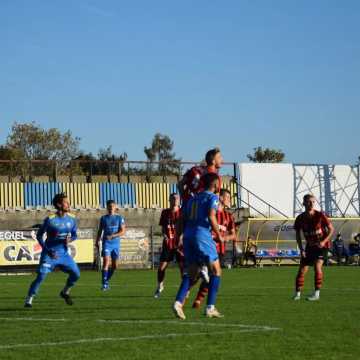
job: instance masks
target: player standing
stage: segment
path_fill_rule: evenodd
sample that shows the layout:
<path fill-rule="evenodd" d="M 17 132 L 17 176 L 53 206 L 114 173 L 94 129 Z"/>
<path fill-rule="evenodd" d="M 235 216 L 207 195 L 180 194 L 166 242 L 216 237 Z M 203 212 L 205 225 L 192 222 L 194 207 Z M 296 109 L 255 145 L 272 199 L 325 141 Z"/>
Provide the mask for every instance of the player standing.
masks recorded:
<path fill-rule="evenodd" d="M 96 242 L 96 247 L 99 249 L 100 240 L 102 239 L 102 250 L 101 255 L 103 258 L 102 283 L 102 290 L 105 291 L 109 289 L 109 282 L 114 273 L 117 268 L 117 263 L 120 256 L 120 237 L 124 235 L 126 231 L 125 222 L 124 218 L 116 213 L 116 204 L 114 200 L 107 200 L 107 214 L 101 217 Z M 111 267 L 110 264 L 110 259 L 111 261 Z"/>
<path fill-rule="evenodd" d="M 164 238 L 162 245 L 162 249 L 160 258 L 160 262 L 157 274 L 158 285 L 154 297 L 159 298 L 161 293 L 164 289 L 164 281 L 166 269 L 169 263 L 175 259 L 178 264 L 182 276 L 183 273 L 184 259 L 182 246 L 179 243 L 179 224 L 181 216 L 180 203 L 180 198 L 178 194 L 172 193 L 169 198 L 170 204 L 170 208 L 162 210 L 159 224 L 162 228 L 162 234 Z"/>
<path fill-rule="evenodd" d="M 42 248 L 41 258 L 37 270 L 37 276 L 30 286 L 25 302 L 25 307 L 31 308 L 34 297 L 37 293 L 41 284 L 49 273 L 53 271 L 57 267 L 69 275 L 64 288 L 60 293 L 60 297 L 62 297 L 68 305 L 72 305 L 73 302 L 70 296 L 70 291 L 80 276 L 80 270 L 75 262 L 68 252 L 68 244 L 77 239 L 77 223 L 74 215 L 70 213 L 70 205 L 67 196 L 63 193 L 55 195 L 52 202 L 57 212 L 51 215 L 46 218 L 37 233 L 37 239 Z M 46 233 L 47 237 L 45 242 L 43 237 Z"/>
<path fill-rule="evenodd" d="M 219 199 L 219 205 L 218 210 L 216 214 L 220 233 L 225 241 L 236 241 L 235 223 L 233 215 L 226 209 L 231 208 L 231 194 L 229 190 L 225 189 L 221 189 Z M 202 302 L 208 292 L 208 284 L 206 281 L 202 281 L 199 290 L 192 307 L 197 309 L 200 308 Z M 213 231 L 212 235 L 216 245 L 216 249 L 219 257 L 220 264 L 223 268 L 223 263 L 226 249 L 225 242 L 216 237 L 216 235 Z"/>
<path fill-rule="evenodd" d="M 301 296 L 301 291 L 303 287 L 305 276 L 310 266 L 314 266 L 315 274 L 315 290 L 313 294 L 306 299 L 310 301 L 316 301 L 320 299 L 320 291 L 323 279 L 323 273 L 322 269 L 325 257 L 331 243 L 331 238 L 334 232 L 334 228 L 327 216 L 314 208 L 316 201 L 314 195 L 308 194 L 303 197 L 303 204 L 306 210 L 296 218 L 294 226 L 296 233 L 296 240 L 300 251 L 301 257 L 300 265 L 296 279 L 296 291 L 293 300 L 300 300 Z M 301 232 L 303 233 L 306 243 L 305 251 L 302 243 Z"/>
<path fill-rule="evenodd" d="M 173 309 L 177 317 L 183 320 L 186 318 L 183 309 L 183 303 L 191 285 L 195 282 L 199 275 L 200 268 L 204 263 L 209 267 L 211 274 L 210 278 L 207 305 L 205 313 L 207 317 L 222 317 L 215 307 L 217 293 L 220 283 L 221 269 L 215 243 L 212 237 L 211 230 L 213 230 L 220 241 L 223 241 L 217 222 L 216 213 L 218 209 L 219 199 L 216 194 L 218 185 L 218 174 L 210 173 L 204 176 L 204 182 L 205 190 L 189 200 L 184 210 L 184 215 L 185 227 L 183 237 L 183 241 L 186 267 L 179 290 L 177 294 Z"/>

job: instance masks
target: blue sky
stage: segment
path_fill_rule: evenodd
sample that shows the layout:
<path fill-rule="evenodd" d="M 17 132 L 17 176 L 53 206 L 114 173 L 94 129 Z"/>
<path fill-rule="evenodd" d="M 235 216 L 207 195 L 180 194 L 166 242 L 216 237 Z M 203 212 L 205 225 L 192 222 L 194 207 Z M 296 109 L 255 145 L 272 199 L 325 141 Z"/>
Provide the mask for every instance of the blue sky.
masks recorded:
<path fill-rule="evenodd" d="M 143 146 L 148 145 L 155 132 L 167 134 L 175 141 L 175 152 L 185 160 L 200 160 L 207 148 L 220 145 L 228 161 L 245 161 L 247 155 L 257 145 L 281 148 L 290 162 L 354 163 L 360 154 L 360 0 L 320 0 L 253 0 L 193 1 L 51 0 L 0 0 L 0 143 L 4 142 L 13 122 L 36 121 L 44 127 L 58 127 L 63 130 L 69 129 L 82 139 L 81 145 L 84 150 L 96 153 L 99 148 L 111 145 L 116 152 L 127 151 L 131 160 L 144 159 Z"/>

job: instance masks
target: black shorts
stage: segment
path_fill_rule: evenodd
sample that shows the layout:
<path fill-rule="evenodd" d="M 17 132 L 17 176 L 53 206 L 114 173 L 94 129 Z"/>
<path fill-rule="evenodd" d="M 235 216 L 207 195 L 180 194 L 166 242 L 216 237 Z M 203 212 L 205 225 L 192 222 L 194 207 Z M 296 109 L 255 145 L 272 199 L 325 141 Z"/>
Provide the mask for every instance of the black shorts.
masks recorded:
<path fill-rule="evenodd" d="M 160 262 L 171 262 L 175 260 L 176 260 L 177 263 L 181 263 L 184 262 L 184 256 L 176 249 L 170 249 L 166 246 L 164 246 L 163 245 L 162 250 L 160 257 Z"/>
<path fill-rule="evenodd" d="M 306 257 L 301 259 L 301 264 L 306 266 L 310 266 L 315 264 L 318 260 L 325 260 L 327 256 L 328 250 L 327 248 L 311 247 L 312 248 L 307 248 L 306 247 L 305 252 Z"/>

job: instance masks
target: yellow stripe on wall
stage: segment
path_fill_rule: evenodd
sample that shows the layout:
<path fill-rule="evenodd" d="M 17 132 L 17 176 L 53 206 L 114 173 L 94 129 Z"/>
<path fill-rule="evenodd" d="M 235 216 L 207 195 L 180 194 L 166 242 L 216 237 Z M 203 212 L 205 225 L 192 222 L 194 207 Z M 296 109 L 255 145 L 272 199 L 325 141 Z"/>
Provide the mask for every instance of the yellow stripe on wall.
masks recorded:
<path fill-rule="evenodd" d="M 7 208 L 24 208 L 24 184 L 22 183 L 0 183 L 0 208 L 6 209 Z"/>
<path fill-rule="evenodd" d="M 135 183 L 136 202 L 136 206 L 140 208 L 151 208 L 156 207 L 161 208 L 165 208 L 169 207 L 170 184 L 164 183 Z"/>
<path fill-rule="evenodd" d="M 100 196 L 99 183 L 61 183 L 62 191 L 66 193 L 69 199 L 70 203 L 72 207 L 95 208 L 99 207 L 100 201 Z"/>

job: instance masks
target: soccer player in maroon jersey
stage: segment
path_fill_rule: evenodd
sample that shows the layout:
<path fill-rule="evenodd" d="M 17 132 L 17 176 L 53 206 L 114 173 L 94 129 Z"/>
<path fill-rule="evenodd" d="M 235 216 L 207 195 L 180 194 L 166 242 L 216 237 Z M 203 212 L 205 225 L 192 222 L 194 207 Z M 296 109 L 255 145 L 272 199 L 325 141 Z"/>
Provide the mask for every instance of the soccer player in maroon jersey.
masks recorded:
<path fill-rule="evenodd" d="M 181 219 L 180 198 L 178 194 L 172 193 L 170 196 L 170 208 L 162 210 L 159 224 L 162 228 L 162 233 L 164 238 L 162 246 L 162 250 L 160 258 L 160 262 L 157 274 L 158 285 L 154 297 L 158 299 L 164 288 L 165 271 L 169 263 L 175 259 L 179 266 L 180 271 L 182 276 L 184 263 L 184 258 L 182 246 L 180 243 L 178 226 Z"/>
<path fill-rule="evenodd" d="M 231 207 L 231 194 L 229 190 L 225 189 L 221 189 L 219 199 L 219 205 L 218 210 L 216 214 L 220 233 L 222 236 L 224 241 L 220 241 L 214 232 L 212 232 L 213 239 L 215 242 L 218 255 L 219 255 L 220 263 L 221 264 L 223 263 L 223 259 L 225 255 L 225 241 L 235 241 L 236 239 L 235 223 L 233 215 L 229 211 L 225 210 Z M 202 281 L 197 295 L 192 306 L 194 308 L 199 309 L 203 300 L 208 292 L 208 284 L 206 281 Z"/>
<path fill-rule="evenodd" d="M 223 163 L 223 158 L 221 152 L 219 148 L 215 148 L 208 151 L 205 156 L 206 166 L 195 166 L 188 170 L 185 174 L 181 180 L 178 185 L 181 198 L 183 204 L 196 194 L 204 190 L 203 176 L 208 173 L 214 173 L 218 174 L 221 167 Z M 219 174 L 218 192 L 221 188 L 221 178 Z"/>
<path fill-rule="evenodd" d="M 331 243 L 331 238 L 334 232 L 334 228 L 327 216 L 314 208 L 316 200 L 314 196 L 310 194 L 306 194 L 303 199 L 303 204 L 306 210 L 296 218 L 294 226 L 296 233 L 296 240 L 300 251 L 301 257 L 300 265 L 296 279 L 296 291 L 293 300 L 300 300 L 305 276 L 310 266 L 314 266 L 315 274 L 315 290 L 313 294 L 306 299 L 310 301 L 317 301 L 320 297 L 320 291 L 323 279 L 323 273 L 322 269 L 325 257 Z M 305 250 L 303 247 L 301 234 L 302 232 L 306 242 Z"/>

